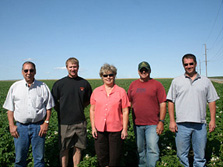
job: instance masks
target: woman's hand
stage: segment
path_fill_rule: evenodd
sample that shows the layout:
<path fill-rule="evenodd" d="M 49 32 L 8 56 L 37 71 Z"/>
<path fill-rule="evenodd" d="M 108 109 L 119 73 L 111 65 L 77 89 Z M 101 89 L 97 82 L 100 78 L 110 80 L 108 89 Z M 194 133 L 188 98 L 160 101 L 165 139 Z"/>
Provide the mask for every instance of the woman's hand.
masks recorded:
<path fill-rule="evenodd" d="M 93 138 L 97 139 L 97 132 L 96 128 L 93 128 L 92 130 L 92 134 Z"/>
<path fill-rule="evenodd" d="M 123 129 L 121 133 L 121 139 L 123 139 L 123 140 L 127 138 L 128 136 L 127 128 L 126 130 Z"/>

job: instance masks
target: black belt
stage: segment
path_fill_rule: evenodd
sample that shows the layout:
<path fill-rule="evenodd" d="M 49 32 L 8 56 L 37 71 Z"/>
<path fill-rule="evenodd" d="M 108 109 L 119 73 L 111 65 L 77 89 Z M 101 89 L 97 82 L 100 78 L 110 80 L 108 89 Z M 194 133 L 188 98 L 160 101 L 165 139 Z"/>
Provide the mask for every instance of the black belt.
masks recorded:
<path fill-rule="evenodd" d="M 40 120 L 42 121 L 34 122 L 22 123 L 18 121 L 17 122 L 23 125 L 36 124 L 41 124 L 45 121 L 44 120 Z"/>

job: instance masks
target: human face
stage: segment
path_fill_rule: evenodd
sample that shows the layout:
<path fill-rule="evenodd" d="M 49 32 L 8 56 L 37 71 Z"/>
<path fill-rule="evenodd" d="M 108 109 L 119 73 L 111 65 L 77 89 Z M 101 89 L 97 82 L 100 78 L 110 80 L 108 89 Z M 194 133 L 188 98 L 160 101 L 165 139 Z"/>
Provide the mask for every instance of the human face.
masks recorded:
<path fill-rule="evenodd" d="M 74 63 L 68 62 L 67 65 L 68 76 L 71 78 L 76 78 L 78 76 L 78 72 L 79 66 L 78 65 Z"/>
<path fill-rule="evenodd" d="M 145 80 L 149 79 L 150 75 L 150 71 L 145 68 L 142 68 L 142 69 L 138 71 L 138 73 L 140 77 L 141 80 Z"/>
<path fill-rule="evenodd" d="M 110 86 L 114 85 L 114 80 L 115 76 L 111 71 L 107 71 L 109 72 L 103 74 L 102 77 L 103 81 L 105 85 Z"/>
<path fill-rule="evenodd" d="M 27 83 L 29 84 L 33 83 L 35 74 L 36 74 L 36 70 L 34 68 L 32 64 L 28 63 L 26 63 L 25 65 L 24 63 L 22 70 L 22 74 Z"/>
<path fill-rule="evenodd" d="M 197 65 L 194 61 L 193 59 L 189 58 L 185 58 L 184 61 L 184 63 L 183 63 L 186 75 L 190 76 L 194 76 L 192 75 L 196 74 L 196 65 Z"/>

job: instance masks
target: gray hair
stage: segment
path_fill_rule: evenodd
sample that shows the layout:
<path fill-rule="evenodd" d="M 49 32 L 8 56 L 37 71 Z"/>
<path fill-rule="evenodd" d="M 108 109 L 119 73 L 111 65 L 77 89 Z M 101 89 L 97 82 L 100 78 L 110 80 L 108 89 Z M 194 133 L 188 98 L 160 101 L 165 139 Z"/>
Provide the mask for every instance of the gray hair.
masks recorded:
<path fill-rule="evenodd" d="M 117 68 L 115 66 L 105 63 L 100 69 L 100 70 L 99 74 L 101 78 L 103 75 L 103 74 L 107 74 L 108 72 L 112 72 L 116 77 L 117 72 Z"/>
<path fill-rule="evenodd" d="M 35 71 L 36 69 L 36 67 L 34 63 L 30 61 L 27 61 L 23 63 L 22 66 L 22 71 L 25 64 L 31 64 L 33 67 Z"/>

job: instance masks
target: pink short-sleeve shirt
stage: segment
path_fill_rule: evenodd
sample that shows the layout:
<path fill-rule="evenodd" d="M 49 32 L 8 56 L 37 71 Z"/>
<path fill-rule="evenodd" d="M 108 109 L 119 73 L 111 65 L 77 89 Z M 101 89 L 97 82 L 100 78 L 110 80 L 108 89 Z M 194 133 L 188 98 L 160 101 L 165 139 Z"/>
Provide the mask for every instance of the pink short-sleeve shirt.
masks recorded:
<path fill-rule="evenodd" d="M 110 132 L 117 132 L 122 130 L 123 126 L 123 116 L 122 109 L 125 108 L 129 107 L 130 105 L 126 91 L 122 88 L 116 85 L 114 85 L 114 87 L 111 93 L 107 96 L 104 85 L 102 85 L 94 90 L 91 96 L 91 97 L 90 101 L 91 105 L 95 105 L 95 116 L 94 118 L 96 129 L 101 132 L 107 131 Z"/>

